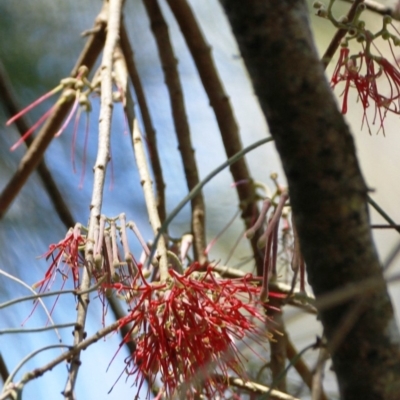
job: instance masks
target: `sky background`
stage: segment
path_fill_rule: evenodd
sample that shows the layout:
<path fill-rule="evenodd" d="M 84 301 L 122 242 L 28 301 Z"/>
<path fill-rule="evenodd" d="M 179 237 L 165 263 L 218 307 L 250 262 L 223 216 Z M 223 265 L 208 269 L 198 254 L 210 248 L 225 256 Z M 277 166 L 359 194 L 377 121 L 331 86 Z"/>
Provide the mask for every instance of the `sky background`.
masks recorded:
<path fill-rule="evenodd" d="M 55 2 L 51 0 L 21 1 L 1 0 L 0 6 L 0 58 L 8 72 L 20 105 L 25 106 L 58 84 L 61 79 L 68 76 L 85 42 L 79 33 L 91 27 L 101 7 L 101 2 L 92 0 Z M 49 244 L 59 242 L 66 233 L 37 175 L 33 174 L 0 224 L 0 269 L 19 278 L 30 285 L 40 280 L 47 268 L 45 260 L 37 257 L 46 252 Z M 140 1 L 126 0 L 125 21 L 135 53 L 135 59 L 147 97 L 161 152 L 162 164 L 166 183 L 167 211 L 171 211 L 187 192 L 172 121 L 168 94 L 154 41 L 143 5 Z M 217 0 L 190 0 L 209 44 L 220 75 L 235 111 L 244 147 L 268 135 L 268 129 L 253 92 L 225 17 Z M 354 133 L 361 167 L 373 197 L 395 221 L 400 221 L 399 196 L 400 136 L 399 117 L 388 118 L 385 138 L 382 133 L 370 135 L 366 129 L 361 130 L 362 107 L 354 101 L 347 116 Z M 163 0 L 161 5 L 169 26 L 184 92 L 192 137 L 201 178 L 225 161 L 222 143 L 214 116 L 192 60 L 172 14 Z M 116 105 L 113 119 L 112 138 L 113 178 L 108 174 L 105 191 L 103 213 L 114 217 L 122 212 L 137 224 L 146 240 L 152 239 L 135 165 L 130 138 L 127 134 L 121 105 Z M 87 224 L 92 186 L 92 170 L 97 148 L 98 99 L 93 99 L 84 187 L 79 189 L 84 129 L 81 124 L 76 152 L 78 171 L 74 175 L 71 160 L 72 126 L 53 141 L 46 154 L 46 161 L 76 221 Z M 124 349 L 105 372 L 120 342 L 120 336 L 115 334 L 84 351 L 76 390 L 78 399 L 114 399 L 134 397 L 133 379 L 122 378 L 109 395 L 107 393 L 123 369 L 123 360 L 127 355 Z M 236 212 L 238 203 L 229 172 L 225 170 L 204 188 L 207 209 L 207 241 L 211 240 Z M 38 348 L 59 341 L 54 332 L 32 335 L 0 335 L 0 350 L 11 371 L 25 355 Z M 11 153 L 8 149 L 19 137 L 14 127 L 4 127 L 8 117 L 0 106 L 0 188 L 4 187 L 25 151 L 24 146 Z M 271 186 L 270 173 L 277 172 L 284 183 L 281 166 L 273 144 L 266 144 L 246 157 L 254 179 Z M 58 398 L 66 380 L 66 366 L 62 363 L 51 372 L 27 385 L 24 399 Z M 316 334 L 321 334 L 321 328 L 314 318 L 290 309 L 287 313 L 288 330 L 299 349 L 313 342 Z M 26 302 L 0 311 L 0 329 L 20 326 L 32 310 L 32 303 Z M 238 219 L 220 239 L 210 255 L 212 259 L 223 259 L 242 230 L 242 221 Z M 75 321 L 75 302 L 72 296 L 65 295 L 59 301 L 53 315 L 56 323 Z M 399 241 L 398 234 L 387 230 L 373 233 L 382 261 Z M 334 31 L 326 20 L 312 18 L 319 51 L 324 52 Z M 0 301 L 29 294 L 28 290 L 0 274 Z M 101 327 L 102 310 L 98 302 L 92 301 L 88 317 L 87 330 L 89 337 Z M 172 236 L 178 236 L 189 230 L 187 206 L 171 225 Z M 56 349 L 39 354 L 22 369 L 26 372 L 49 361 L 61 352 Z M 46 315 L 38 308 L 24 326 L 37 328 L 46 324 Z M 234 266 L 250 254 L 249 246 L 242 240 L 230 264 Z M 51 100 L 29 113 L 29 121 L 33 122 L 52 105 Z M 398 283 L 392 283 L 390 289 L 396 308 L 400 301 Z M 60 331 L 64 343 L 72 343 L 71 328 Z M 381 218 L 371 211 L 372 223 L 382 223 Z M 140 255 L 140 247 L 131 236 L 132 248 Z M 370 14 L 370 23 L 379 26 L 379 18 Z M 333 378 L 328 376 L 328 389 L 335 390 Z M 388 275 L 400 270 L 397 260 Z M 337 8 L 338 14 L 343 13 L 347 6 Z M 109 312 L 107 322 L 113 321 Z M 297 383 L 294 374 L 291 382 Z"/>

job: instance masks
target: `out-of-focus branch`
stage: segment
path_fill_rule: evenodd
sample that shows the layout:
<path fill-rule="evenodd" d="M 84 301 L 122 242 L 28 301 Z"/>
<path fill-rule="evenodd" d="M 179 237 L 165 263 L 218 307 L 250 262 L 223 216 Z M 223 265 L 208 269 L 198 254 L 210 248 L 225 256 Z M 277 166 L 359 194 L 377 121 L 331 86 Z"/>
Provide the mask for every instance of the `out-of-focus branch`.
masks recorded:
<path fill-rule="evenodd" d="M 271 391 L 270 387 L 253 382 L 249 381 L 245 381 L 239 378 L 231 377 L 226 378 L 225 376 L 221 375 L 214 375 L 213 377 L 216 381 L 245 390 L 251 393 L 260 394 L 268 394 L 268 399 L 273 400 L 300 400 L 279 390 L 272 389 Z"/>
<path fill-rule="evenodd" d="M 43 158 L 38 165 L 37 170 L 43 185 L 51 200 L 62 222 L 68 227 L 74 226 L 74 221 L 72 215 L 63 198 L 52 175 L 48 169 Z M 17 114 L 20 110 L 17 103 L 8 75 L 0 59 L 0 95 L 4 105 L 10 117 Z M 15 121 L 16 126 L 20 135 L 23 136 L 24 133 L 29 130 L 29 125 L 24 117 L 21 117 Z M 33 138 L 30 136 L 26 138 L 25 142 L 28 147 L 32 144 Z"/>
<path fill-rule="evenodd" d="M 0 375 L 3 382 L 5 382 L 9 376 L 9 372 L 6 364 L 2 354 L 0 352 Z"/>
<path fill-rule="evenodd" d="M 49 145 L 54 135 L 59 129 L 64 119 L 67 115 L 73 103 L 72 98 L 71 100 L 59 101 L 55 107 L 53 113 L 47 120 L 35 139 L 32 142 L 13 176 L 7 184 L 0 195 L 0 218 L 2 218 L 10 205 L 17 195 L 31 174 L 41 161 L 45 151 Z M 75 77 L 80 66 L 85 66 L 90 70 L 95 62 L 104 45 L 105 33 L 105 21 L 104 17 L 107 11 L 107 1 L 96 19 L 95 25 L 96 31 L 91 35 L 84 48 L 76 64 L 71 73 L 71 76 Z"/>
<path fill-rule="evenodd" d="M 387 15 L 391 16 L 394 20 L 400 21 L 400 17 L 399 10 L 397 9 L 383 4 L 372 0 L 364 0 L 364 4 L 366 5 L 367 9 L 375 13 L 382 15 L 382 16 Z M 341 0 L 350 3 L 354 3 L 354 0 Z"/>
<path fill-rule="evenodd" d="M 175 128 L 187 183 L 189 191 L 193 189 L 199 182 L 199 176 L 191 140 L 189 124 L 187 118 L 182 88 L 177 67 L 177 62 L 170 39 L 167 26 L 157 0 L 143 0 L 151 23 L 151 27 L 155 37 L 165 77 L 165 81 L 168 89 Z M 203 265 L 206 261 L 205 250 L 206 246 L 205 239 L 205 209 L 204 200 L 201 190 L 191 201 L 192 211 L 192 219 L 191 223 L 194 240 L 194 246 L 195 258 Z"/>
<path fill-rule="evenodd" d="M 146 142 L 148 149 L 150 161 L 154 176 L 156 191 L 156 200 L 158 213 L 161 221 L 163 222 L 166 218 L 165 186 L 159 154 L 157 146 L 156 133 L 153 126 L 146 98 L 140 79 L 134 60 L 134 54 L 123 22 L 122 21 L 121 30 L 121 48 L 124 56 L 128 71 L 128 73 L 135 91 L 142 119 L 146 137 Z"/>
<path fill-rule="evenodd" d="M 194 15 L 192 10 L 186 0 L 167 0 L 170 7 L 179 25 L 197 68 L 201 80 L 215 114 L 220 131 L 225 150 L 228 158 L 234 155 L 242 149 L 242 145 L 239 133 L 239 128 L 235 119 L 234 112 L 217 71 L 211 53 L 211 49 L 204 37 Z M 236 188 L 240 201 L 240 206 L 242 210 L 242 215 L 247 229 L 249 229 L 258 216 L 255 189 L 244 157 L 236 163 L 231 165 L 230 168 L 234 181 L 242 183 L 236 186 Z M 261 276 L 263 269 L 263 256 L 257 246 L 257 242 L 260 234 L 258 230 L 251 240 L 252 247 L 257 268 L 257 274 Z"/>
<path fill-rule="evenodd" d="M 103 197 L 103 192 L 107 166 L 110 155 L 110 146 L 111 124 L 113 105 L 112 80 L 113 58 L 114 51 L 119 40 L 120 25 L 123 0 L 109 0 L 109 10 L 107 22 L 107 34 L 105 42 L 101 67 L 101 102 L 99 122 L 99 133 L 97 157 L 94 168 L 94 179 L 89 221 L 87 240 L 85 247 L 85 256 L 86 266 L 83 272 L 81 284 L 81 289 L 84 290 L 90 286 L 91 276 L 91 269 L 94 264 L 93 256 L 95 237 L 95 231 L 98 226 L 101 212 Z M 88 293 L 79 297 L 77 316 L 77 325 L 74 331 L 74 345 L 77 346 L 84 338 L 84 330 L 89 300 L 89 295 Z M 71 361 L 68 380 L 63 394 L 66 399 L 73 400 L 73 392 L 80 364 L 80 352 L 76 353 Z"/>
<path fill-rule="evenodd" d="M 302 379 L 309 389 L 313 392 L 313 375 L 306 364 L 301 356 L 298 356 L 298 352 L 289 337 L 287 335 L 286 340 L 286 352 L 288 360 L 297 359 L 293 366 Z M 316 400 L 327 400 L 327 397 L 323 390 L 321 385 L 318 390 L 319 394 Z"/>

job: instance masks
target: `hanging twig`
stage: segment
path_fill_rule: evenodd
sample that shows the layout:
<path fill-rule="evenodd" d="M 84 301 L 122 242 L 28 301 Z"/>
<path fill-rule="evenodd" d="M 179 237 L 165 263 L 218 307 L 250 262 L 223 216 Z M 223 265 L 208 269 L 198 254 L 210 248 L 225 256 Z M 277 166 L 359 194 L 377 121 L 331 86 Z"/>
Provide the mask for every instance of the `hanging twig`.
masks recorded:
<path fill-rule="evenodd" d="M 134 60 L 134 54 L 123 22 L 122 21 L 121 30 L 121 47 L 127 67 L 129 76 L 132 82 L 141 114 L 146 137 L 146 142 L 149 152 L 149 156 L 154 176 L 156 191 L 156 200 L 158 213 L 161 221 L 165 221 L 166 215 L 165 187 L 159 154 L 157 147 L 156 133 L 153 126 L 146 98 Z"/>
<path fill-rule="evenodd" d="M 104 48 L 101 69 L 101 104 L 99 122 L 99 133 L 97 159 L 94 168 L 94 179 L 87 238 L 85 249 L 85 255 L 86 267 L 83 272 L 81 284 L 81 289 L 84 290 L 90 286 L 91 274 L 91 270 L 94 264 L 93 256 L 95 239 L 94 233 L 100 219 L 106 170 L 110 155 L 110 146 L 111 124 L 113 104 L 112 87 L 112 78 L 113 54 L 119 39 L 120 24 L 123 0 L 110 0 L 107 28 L 107 35 Z M 83 339 L 85 334 L 84 330 L 89 300 L 89 293 L 79 297 L 77 316 L 77 326 L 74 331 L 74 346 L 78 345 Z M 65 398 L 69 400 L 73 398 L 73 392 L 80 363 L 80 352 L 76 353 L 71 361 L 68 380 L 63 394 Z"/>
<path fill-rule="evenodd" d="M 199 176 L 191 140 L 189 124 L 187 118 L 185 104 L 182 87 L 177 68 L 177 62 L 170 39 L 167 26 L 157 0 L 144 0 L 144 4 L 146 8 L 157 45 L 169 94 L 176 134 L 183 163 L 186 180 L 189 191 L 193 189 L 199 182 Z M 191 200 L 192 214 L 192 218 L 191 222 L 194 241 L 194 247 L 195 259 L 204 264 L 207 259 L 205 252 L 206 245 L 205 238 L 205 208 L 203 195 L 201 191 Z"/>
<path fill-rule="evenodd" d="M 193 13 L 189 5 L 186 0 L 167 0 L 170 7 L 179 25 L 197 68 L 201 80 L 215 114 L 220 131 L 226 154 L 228 158 L 242 150 L 242 145 L 239 133 L 239 129 L 228 97 L 217 72 L 211 53 L 211 49 L 204 37 Z M 245 160 L 244 157 L 236 163 L 231 165 L 230 168 L 234 182 L 242 182 L 236 188 L 240 201 L 240 207 L 242 210 L 242 217 L 245 223 L 247 229 L 249 229 L 258 216 L 255 188 Z M 261 276 L 263 269 L 263 256 L 257 247 L 257 243 L 259 236 L 259 232 L 256 232 L 255 236 L 251 239 L 251 243 L 257 268 L 257 274 Z"/>
<path fill-rule="evenodd" d="M 44 125 L 22 159 L 16 171 L 3 190 L 0 196 L 0 220 L 4 215 L 8 208 L 19 192 L 31 174 L 38 165 L 42 159 L 45 151 L 64 120 L 73 104 L 74 100 L 60 100 L 56 105 L 53 112 Z M 79 67 L 85 66 L 90 70 L 95 62 L 103 46 L 105 35 L 105 22 L 104 18 L 107 7 L 106 8 L 107 1 L 96 19 L 95 25 L 98 29 L 89 39 L 84 48 L 76 64 L 71 73 L 72 78 L 77 75 Z M 64 98 L 62 93 L 60 99 Z"/>

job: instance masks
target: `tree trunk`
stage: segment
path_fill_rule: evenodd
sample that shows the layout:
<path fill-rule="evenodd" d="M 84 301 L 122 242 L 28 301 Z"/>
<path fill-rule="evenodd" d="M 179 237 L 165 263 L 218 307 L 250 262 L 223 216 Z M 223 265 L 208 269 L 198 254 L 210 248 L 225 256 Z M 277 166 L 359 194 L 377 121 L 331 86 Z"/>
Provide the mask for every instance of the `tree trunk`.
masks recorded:
<path fill-rule="evenodd" d="M 354 143 L 348 127 L 339 111 L 316 51 L 309 26 L 307 6 L 303 0 L 258 1 L 221 0 L 231 25 L 282 161 L 289 187 L 290 199 L 310 282 L 317 298 L 325 294 L 370 278 L 376 279 L 376 287 L 362 296 L 333 307 L 320 309 L 320 315 L 332 353 L 333 365 L 337 374 L 342 400 L 400 399 L 400 338 L 391 303 L 371 236 L 367 204 L 367 189 L 357 161 Z"/>

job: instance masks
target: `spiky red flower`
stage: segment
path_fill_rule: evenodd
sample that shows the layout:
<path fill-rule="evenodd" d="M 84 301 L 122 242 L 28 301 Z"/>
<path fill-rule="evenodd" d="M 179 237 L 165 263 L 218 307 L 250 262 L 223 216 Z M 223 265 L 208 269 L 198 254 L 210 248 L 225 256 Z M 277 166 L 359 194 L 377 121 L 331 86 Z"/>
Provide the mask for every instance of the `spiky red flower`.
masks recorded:
<path fill-rule="evenodd" d="M 341 47 L 340 52 L 339 59 L 331 79 L 331 85 L 333 89 L 340 83 L 346 84 L 342 93 L 342 113 L 346 115 L 348 108 L 348 95 L 351 88 L 355 88 L 364 111 L 363 123 L 365 121 L 370 132 L 370 128 L 366 112 L 372 103 L 374 110 L 373 124 L 378 116 L 380 123 L 380 129 L 384 130 L 383 123 L 388 111 L 396 114 L 400 114 L 400 75 L 399 66 L 391 64 L 386 58 L 371 55 L 365 49 L 357 54 L 351 55 L 348 47 Z M 378 87 L 378 78 L 385 77 L 388 88 L 383 90 Z M 384 81 L 379 83 L 380 86 L 385 85 Z M 388 93 L 383 91 L 388 89 Z"/>
<path fill-rule="evenodd" d="M 84 262 L 79 252 L 79 247 L 84 245 L 86 241 L 85 237 L 81 235 L 81 224 L 76 224 L 76 226 L 68 231 L 66 237 L 57 244 L 53 244 L 49 246 L 49 250 L 42 256 L 47 260 L 51 257 L 52 261 L 43 279 L 33 285 L 34 288 L 39 287 L 39 292 L 43 292 L 48 289 L 53 281 L 55 280 L 57 270 L 62 276 L 64 281 L 63 286 L 71 272 L 74 283 L 74 288 L 77 289 L 79 285 L 79 271 Z"/>
<path fill-rule="evenodd" d="M 146 376 L 151 386 L 159 373 L 163 385 L 163 389 L 169 398 L 178 388 L 188 399 L 204 391 L 211 397 L 222 390 L 220 385 L 212 380 L 212 372 L 218 372 L 227 375 L 229 370 L 242 377 L 244 374 L 235 340 L 241 340 L 249 335 L 260 334 L 256 320 L 265 322 L 266 317 L 258 306 L 258 297 L 260 290 L 252 281 L 251 275 L 238 279 L 224 279 L 217 276 L 210 267 L 204 272 L 199 272 L 199 263 L 193 263 L 182 275 L 171 269 L 169 281 L 164 284 L 156 286 L 146 284 L 134 289 L 138 293 L 133 302 L 134 306 L 127 317 L 120 320 L 120 327 L 130 324 L 131 328 L 121 345 L 135 337 L 136 351 L 126 359 L 126 370 L 128 374 L 137 374 L 136 382 L 140 389 Z"/>

